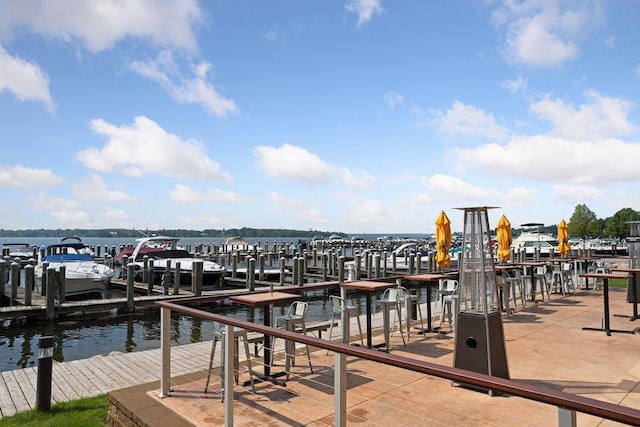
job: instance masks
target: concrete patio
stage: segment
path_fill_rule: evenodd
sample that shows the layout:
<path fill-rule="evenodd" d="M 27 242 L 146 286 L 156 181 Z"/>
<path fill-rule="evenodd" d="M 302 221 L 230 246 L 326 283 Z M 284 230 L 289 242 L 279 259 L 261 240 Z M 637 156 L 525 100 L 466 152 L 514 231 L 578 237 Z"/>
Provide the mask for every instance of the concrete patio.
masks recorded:
<path fill-rule="evenodd" d="M 601 327 L 603 314 L 603 290 L 581 291 L 565 298 L 552 293 L 550 301 L 532 303 L 503 319 L 509 368 L 511 379 L 634 408 L 640 409 L 640 338 L 638 334 L 614 333 L 610 336 L 600 331 L 585 331 L 582 327 Z M 558 411 L 556 407 L 510 396 L 494 396 L 455 385 L 447 380 L 348 357 L 348 424 L 394 426 L 546 426 L 557 425 Z M 270 425 L 324 426 L 333 424 L 333 355 L 323 351 L 312 351 L 313 375 L 304 358 L 299 355 L 286 388 L 265 382 L 256 384 L 256 392 L 252 394 L 251 387 L 235 386 L 234 421 L 237 426 Z M 205 372 L 201 366 L 195 373 L 174 379 L 171 397 L 158 398 L 158 381 L 110 393 L 112 424 L 162 426 L 191 425 L 205 426 L 224 424 L 224 412 L 219 393 L 220 381 L 215 376 L 212 381 L 214 392 L 204 393 Z M 404 347 L 398 332 L 392 338 L 391 353 L 452 367 L 454 342 L 453 334 L 440 335 L 429 333 L 424 336 L 412 333 L 410 341 Z M 625 301 L 625 290 L 610 289 L 611 325 L 613 329 L 632 330 L 640 325 L 640 320 L 629 322 L 633 307 Z M 620 424 L 578 413 L 578 426 L 607 426 Z M 241 373 L 240 382 L 248 379 L 247 373 Z M 378 334 L 374 341 L 379 342 L 383 339 Z"/>

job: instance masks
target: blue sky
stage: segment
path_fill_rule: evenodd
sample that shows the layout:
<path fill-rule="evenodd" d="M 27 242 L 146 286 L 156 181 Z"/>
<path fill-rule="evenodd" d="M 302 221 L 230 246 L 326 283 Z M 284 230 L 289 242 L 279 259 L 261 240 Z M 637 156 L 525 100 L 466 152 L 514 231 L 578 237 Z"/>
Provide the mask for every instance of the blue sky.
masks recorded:
<path fill-rule="evenodd" d="M 492 228 L 504 213 L 515 227 L 528 221 L 551 225 L 570 218 L 577 204 L 586 204 L 602 219 L 627 206 L 640 211 L 640 146 L 639 142 L 640 56 L 640 1 L 515 1 L 329 0 L 249 1 L 142 0 L 134 1 L 10 0 L 0 3 L 0 197 L 0 228 L 157 228 L 220 229 L 236 227 L 315 229 L 353 233 L 433 233 L 438 212 L 446 211 L 455 230 L 462 230 L 463 214 L 454 207 L 499 206 L 489 215 Z"/>

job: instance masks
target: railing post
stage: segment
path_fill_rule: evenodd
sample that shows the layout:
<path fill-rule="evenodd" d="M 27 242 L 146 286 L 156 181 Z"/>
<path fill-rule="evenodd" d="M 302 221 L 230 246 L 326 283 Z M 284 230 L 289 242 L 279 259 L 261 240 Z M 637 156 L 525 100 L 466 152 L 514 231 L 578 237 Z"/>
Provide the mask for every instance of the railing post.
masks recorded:
<path fill-rule="evenodd" d="M 571 410 L 563 407 L 558 407 L 558 427 L 577 427 L 577 423 L 576 414 L 575 410 Z"/>
<path fill-rule="evenodd" d="M 171 373 L 170 362 L 171 358 L 170 349 L 170 326 L 171 310 L 161 306 L 161 369 L 160 390 L 159 397 L 165 397 L 169 396 L 170 388 L 170 377 Z"/>
<path fill-rule="evenodd" d="M 346 426 L 346 398 L 347 386 L 346 355 L 342 353 L 336 352 L 334 356 L 334 395 L 335 399 L 334 404 L 334 424 L 336 427 L 341 426 Z"/>
<path fill-rule="evenodd" d="M 234 353 L 235 349 L 234 340 L 234 327 L 230 325 L 226 325 L 225 338 L 225 351 L 223 355 L 224 359 L 224 400 L 225 422 L 226 427 L 233 427 L 233 412 L 234 390 L 234 380 L 235 376 L 234 369 L 234 364 L 235 358 Z"/>

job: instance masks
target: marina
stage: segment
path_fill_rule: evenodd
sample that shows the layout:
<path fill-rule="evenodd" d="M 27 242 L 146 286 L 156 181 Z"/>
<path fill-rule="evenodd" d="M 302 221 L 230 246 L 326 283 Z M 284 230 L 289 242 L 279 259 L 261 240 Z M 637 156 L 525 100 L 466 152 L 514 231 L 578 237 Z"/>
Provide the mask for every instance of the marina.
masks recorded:
<path fill-rule="evenodd" d="M 583 323 L 597 323 L 601 313 L 601 291 L 581 291 L 570 297 L 555 296 L 552 300 L 522 309 L 504 321 L 511 378 L 526 384 L 538 385 L 629 407 L 640 407 L 640 402 L 635 391 L 640 384 L 637 368 L 638 348 L 635 335 L 621 334 L 611 337 L 579 331 Z M 222 424 L 224 407 L 217 392 L 203 394 L 206 371 L 211 344 L 204 343 L 183 345 L 172 343 L 172 373 L 175 382 L 172 397 L 157 399 L 161 355 L 159 349 L 107 355 L 53 364 L 52 396 L 55 402 L 112 391 L 110 416 L 134 415 L 153 426 Z M 349 362 L 353 373 L 349 381 L 350 404 L 348 410 L 349 421 L 383 426 L 393 419 L 403 419 L 402 425 L 556 425 L 558 415 L 557 408 L 524 399 L 504 396 L 494 397 L 452 385 L 450 381 L 417 374 L 410 375 L 391 367 L 353 359 Z M 322 425 L 332 423 L 331 402 L 311 391 L 314 383 L 323 382 L 333 375 L 333 355 L 320 351 L 311 351 L 315 375 L 310 375 L 304 363 L 294 368 L 286 389 L 267 383 L 257 384 L 255 393 L 248 387 L 236 386 L 236 426 L 258 422 L 276 425 L 304 425 L 314 420 Z M 34 407 L 36 368 L 4 370 L 1 375 L 0 407 L 4 416 Z M 431 334 L 415 336 L 404 347 L 399 334 L 392 335 L 392 354 L 430 361 L 450 367 L 454 342 L 450 337 Z M 624 300 L 624 292 L 612 292 L 612 311 L 629 312 L 629 306 Z M 601 418 L 578 413 L 578 425 L 603 425 Z M 382 319 L 380 315 L 374 318 L 374 335 L 380 340 Z M 615 318 L 615 326 L 627 325 L 628 319 Z M 212 382 L 217 390 L 219 379 Z M 316 409 L 309 411 L 311 401 Z M 601 369 L 605 360 L 607 369 Z"/>
<path fill-rule="evenodd" d="M 438 308 L 441 291 L 431 292 L 432 285 L 438 286 L 437 280 L 425 286 L 417 279 L 423 276 L 446 277 L 445 272 L 458 273 L 452 268 L 436 268 L 434 253 L 427 252 L 423 264 L 419 252 L 393 252 L 393 248 L 377 251 L 370 242 L 358 241 L 358 248 L 344 241 L 327 247 L 307 246 L 303 252 L 292 251 L 285 244 L 271 248 L 256 244 L 226 252 L 224 246 L 201 250 L 199 257 L 213 257 L 228 268 L 226 275 L 214 289 L 199 286 L 200 278 L 195 273 L 186 284 L 175 275 L 180 264 L 167 264 L 160 271 L 160 281 L 144 271 L 154 271 L 145 258 L 142 271 L 134 275 L 136 266 L 123 258 L 119 276 L 112 279 L 100 299 L 55 300 L 56 288 L 50 288 L 44 296 L 34 291 L 27 306 L 24 285 L 16 289 L 10 273 L 3 295 L 15 295 L 12 306 L 0 307 L 0 318 L 4 319 L 0 356 L 4 364 L 0 369 L 6 377 L 4 388 L 25 397 L 12 399 L 16 412 L 20 404 L 25 405 L 32 390 L 17 390 L 18 378 L 27 378 L 36 367 L 38 338 L 45 335 L 54 337 L 53 358 L 56 366 L 75 362 L 74 369 L 87 369 L 95 363 L 95 358 L 107 358 L 138 353 L 155 354 L 162 345 L 162 319 L 157 306 L 163 302 L 196 301 L 198 309 L 257 325 L 267 322 L 264 310 L 236 302 L 270 289 L 296 296 L 308 306 L 307 332 L 317 337 L 324 337 L 333 324 L 334 310 L 330 297 L 340 294 L 340 287 L 353 288 L 346 296 L 346 303 L 355 308 L 366 325 L 366 346 L 373 348 L 372 340 L 381 333 L 385 338 L 387 352 L 397 352 L 397 335 L 386 333 L 389 320 L 371 304 L 382 296 L 382 290 L 403 282 L 421 308 L 418 312 L 427 314 L 427 328 L 420 317 L 420 336 L 448 340 L 454 330 L 449 316 L 449 334 L 443 330 L 443 307 Z M 188 348 L 188 355 L 179 356 L 179 369 L 171 373 L 197 382 L 202 368 L 193 368 L 191 358 L 198 367 L 207 362 L 207 346 L 215 336 L 212 321 L 175 312 L 171 317 L 169 340 L 177 349 Z M 126 381 L 132 374 L 155 384 L 152 374 L 110 373 L 108 366 L 101 366 L 100 373 L 87 374 L 94 385 L 74 385 L 74 392 L 62 392 L 64 385 L 58 385 L 57 399 L 66 399 L 88 387 L 95 392 L 110 387 L 117 390 L 131 386 L 138 390 L 142 385 L 140 381 L 132 385 Z M 247 267 L 257 272 L 278 261 L 280 274 L 276 280 L 261 280 L 258 274 L 237 275 L 238 260 L 250 261 Z M 590 257 L 611 268 L 629 263 L 625 257 Z M 358 286 L 348 286 L 351 280 L 362 280 L 373 285 L 382 280 L 376 292 L 360 291 Z M 534 253 L 529 262 L 513 263 L 520 266 L 553 264 L 553 255 L 534 260 L 539 254 Z M 261 335 L 252 334 L 249 343 L 256 355 L 263 348 Z M 270 317 L 282 316 L 288 307 L 278 303 Z M 505 312 L 506 319 L 526 315 L 526 308 L 515 313 Z M 531 298 L 536 303 L 531 309 L 542 308 L 533 291 Z M 567 294 L 563 292 L 561 298 L 592 293 Z M 137 355 L 131 361 L 133 369 L 141 356 Z M 106 255 L 101 262 L 113 261 L 112 255 Z M 545 300 L 543 290 L 541 302 L 552 303 L 552 297 Z M 515 253 L 514 258 L 525 258 L 526 254 Z M 416 318 L 407 311 L 407 322 Z M 313 351 L 315 363 L 329 363 L 317 361 L 318 353 Z M 577 268 L 573 273 L 577 284 L 579 280 Z M 273 352 L 280 353 L 283 342 Z M 124 359 L 120 358 L 116 362 L 122 367 Z M 52 307 L 48 305 L 48 300 L 56 301 Z M 254 255 L 260 261 L 256 267 Z M 404 263 L 394 262 L 401 257 Z M 173 356 L 183 354 L 180 349 Z"/>

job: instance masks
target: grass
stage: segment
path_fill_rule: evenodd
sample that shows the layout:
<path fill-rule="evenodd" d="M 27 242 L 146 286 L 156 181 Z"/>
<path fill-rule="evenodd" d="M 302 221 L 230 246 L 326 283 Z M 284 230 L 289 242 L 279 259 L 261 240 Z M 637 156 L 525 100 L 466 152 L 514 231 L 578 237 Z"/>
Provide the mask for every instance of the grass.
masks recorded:
<path fill-rule="evenodd" d="M 609 286 L 612 288 L 621 288 L 626 289 L 627 287 L 627 279 L 609 279 Z"/>
<path fill-rule="evenodd" d="M 0 418 L 0 427 L 69 427 L 91 427 L 96 426 L 104 427 L 107 421 L 108 401 L 107 394 L 102 394 L 97 396 L 59 403 L 52 405 L 50 412 L 41 412 L 34 409 L 29 411 L 19 413 L 12 416 Z"/>

